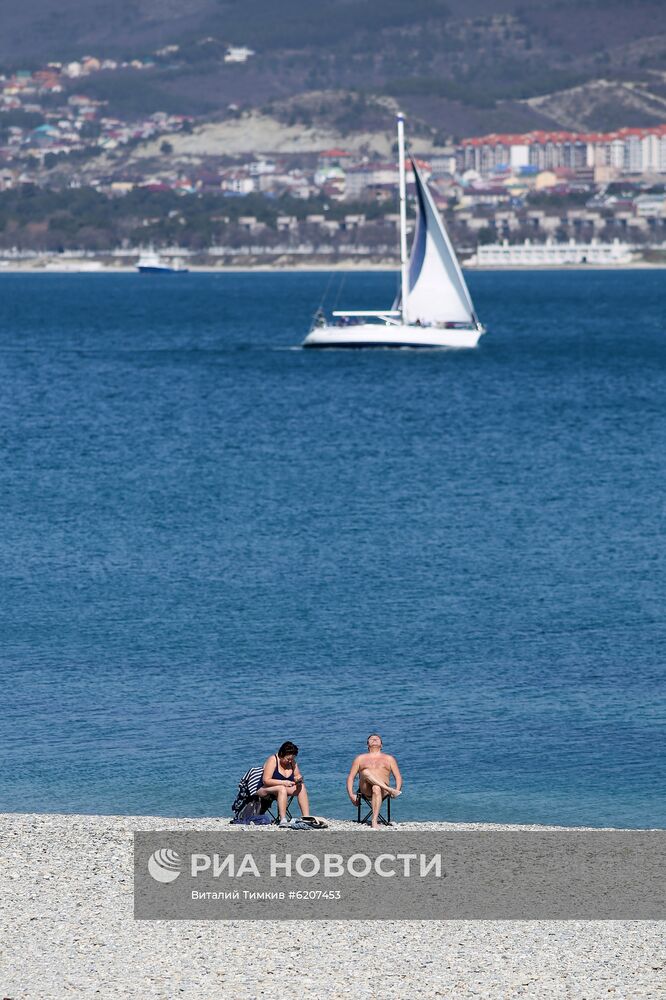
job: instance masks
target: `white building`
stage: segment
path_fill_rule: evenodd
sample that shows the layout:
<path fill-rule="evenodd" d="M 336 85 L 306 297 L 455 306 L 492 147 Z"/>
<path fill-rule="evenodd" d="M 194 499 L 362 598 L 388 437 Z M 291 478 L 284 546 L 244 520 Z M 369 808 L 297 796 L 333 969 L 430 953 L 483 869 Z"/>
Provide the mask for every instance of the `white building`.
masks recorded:
<path fill-rule="evenodd" d="M 262 159 L 263 160 L 251 161 L 247 164 L 247 169 L 251 176 L 261 176 L 271 174 L 275 174 L 276 170 L 276 165 L 274 161 L 270 160 Z"/>
<path fill-rule="evenodd" d="M 243 46 L 229 46 L 225 54 L 224 59 L 225 63 L 245 63 L 251 56 L 255 55 L 255 51 Z"/>
<path fill-rule="evenodd" d="M 241 168 L 232 168 L 225 171 L 222 175 L 220 185 L 223 190 L 243 195 L 251 193 L 257 190 L 257 183 L 254 177 L 250 176 L 249 171 Z"/>
<path fill-rule="evenodd" d="M 567 265 L 616 265 L 630 263 L 633 258 L 631 245 L 615 240 L 611 243 L 604 243 L 594 240 L 588 243 L 581 243 L 571 240 L 567 243 L 557 243 L 551 240 L 544 243 L 533 243 L 528 240 L 521 244 L 509 244 L 507 240 L 500 243 L 479 246 L 476 252 L 466 262 L 466 266 L 511 267 L 555 267 Z"/>
<path fill-rule="evenodd" d="M 634 202 L 636 214 L 639 218 L 659 217 L 666 218 L 666 194 L 645 194 L 637 197 Z"/>

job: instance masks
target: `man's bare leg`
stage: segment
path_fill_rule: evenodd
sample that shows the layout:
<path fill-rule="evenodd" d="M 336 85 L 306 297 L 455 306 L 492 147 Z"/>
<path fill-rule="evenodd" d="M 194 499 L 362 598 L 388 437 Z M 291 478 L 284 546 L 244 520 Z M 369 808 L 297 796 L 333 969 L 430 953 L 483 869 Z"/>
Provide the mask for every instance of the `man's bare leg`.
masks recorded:
<path fill-rule="evenodd" d="M 380 825 L 378 819 L 383 797 L 381 788 L 376 784 L 372 786 L 372 796 L 371 800 L 372 806 L 372 818 L 371 825 L 372 829 L 379 829 Z"/>
<path fill-rule="evenodd" d="M 396 797 L 401 794 L 401 792 L 385 783 L 376 773 L 370 769 L 366 768 L 360 772 L 360 778 L 364 780 L 367 784 L 378 787 L 392 797 Z"/>
<path fill-rule="evenodd" d="M 366 780 L 362 775 L 359 782 L 359 795 L 364 795 L 370 802 L 372 811 L 371 820 L 371 825 L 372 829 L 380 829 L 379 814 L 381 806 L 386 794 L 379 785 L 373 784 Z"/>

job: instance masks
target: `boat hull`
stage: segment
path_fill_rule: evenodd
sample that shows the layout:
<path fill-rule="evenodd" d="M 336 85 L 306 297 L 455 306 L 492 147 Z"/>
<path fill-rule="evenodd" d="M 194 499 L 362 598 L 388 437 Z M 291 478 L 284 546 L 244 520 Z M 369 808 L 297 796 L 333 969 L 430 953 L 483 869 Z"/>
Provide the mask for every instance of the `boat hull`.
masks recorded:
<path fill-rule="evenodd" d="M 137 269 L 139 273 L 164 274 L 179 274 L 188 273 L 188 268 L 175 268 L 167 266 L 137 265 Z"/>
<path fill-rule="evenodd" d="M 310 332 L 303 343 L 303 348 L 359 349 L 366 348 L 451 349 L 476 347 L 484 329 L 459 329 L 366 323 L 349 327 L 339 326 L 329 326 L 317 327 Z"/>

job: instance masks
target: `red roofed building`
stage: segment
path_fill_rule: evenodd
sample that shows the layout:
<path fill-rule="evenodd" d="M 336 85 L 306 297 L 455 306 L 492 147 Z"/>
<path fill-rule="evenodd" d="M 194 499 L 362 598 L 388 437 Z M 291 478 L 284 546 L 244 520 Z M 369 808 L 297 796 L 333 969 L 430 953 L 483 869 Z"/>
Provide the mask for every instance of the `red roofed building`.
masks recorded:
<path fill-rule="evenodd" d="M 458 151 L 458 166 L 462 171 L 472 169 L 483 175 L 508 167 L 512 169 L 528 166 L 535 167 L 539 170 L 566 168 L 576 171 L 602 166 L 628 173 L 666 172 L 666 124 L 642 128 L 626 128 L 610 133 L 576 133 L 564 131 L 535 131 L 522 135 L 496 134 L 463 140 Z"/>
<path fill-rule="evenodd" d="M 351 159 L 351 154 L 343 149 L 332 148 L 319 153 L 317 165 L 318 169 L 336 166 L 345 166 L 347 162 Z"/>

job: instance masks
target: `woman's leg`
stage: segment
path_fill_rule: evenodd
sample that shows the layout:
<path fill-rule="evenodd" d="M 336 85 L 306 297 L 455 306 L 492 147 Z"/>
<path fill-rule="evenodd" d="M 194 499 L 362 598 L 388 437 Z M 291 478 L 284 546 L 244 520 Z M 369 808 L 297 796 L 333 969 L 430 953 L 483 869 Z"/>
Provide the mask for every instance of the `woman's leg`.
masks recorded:
<path fill-rule="evenodd" d="M 285 820 L 287 806 L 288 794 L 285 786 L 275 786 L 271 787 L 261 787 L 257 792 L 258 796 L 264 798 L 275 798 L 277 802 L 279 821 Z"/>
<path fill-rule="evenodd" d="M 297 799 L 302 816 L 310 816 L 310 809 L 308 796 L 306 786 L 301 784 L 297 791 Z"/>

